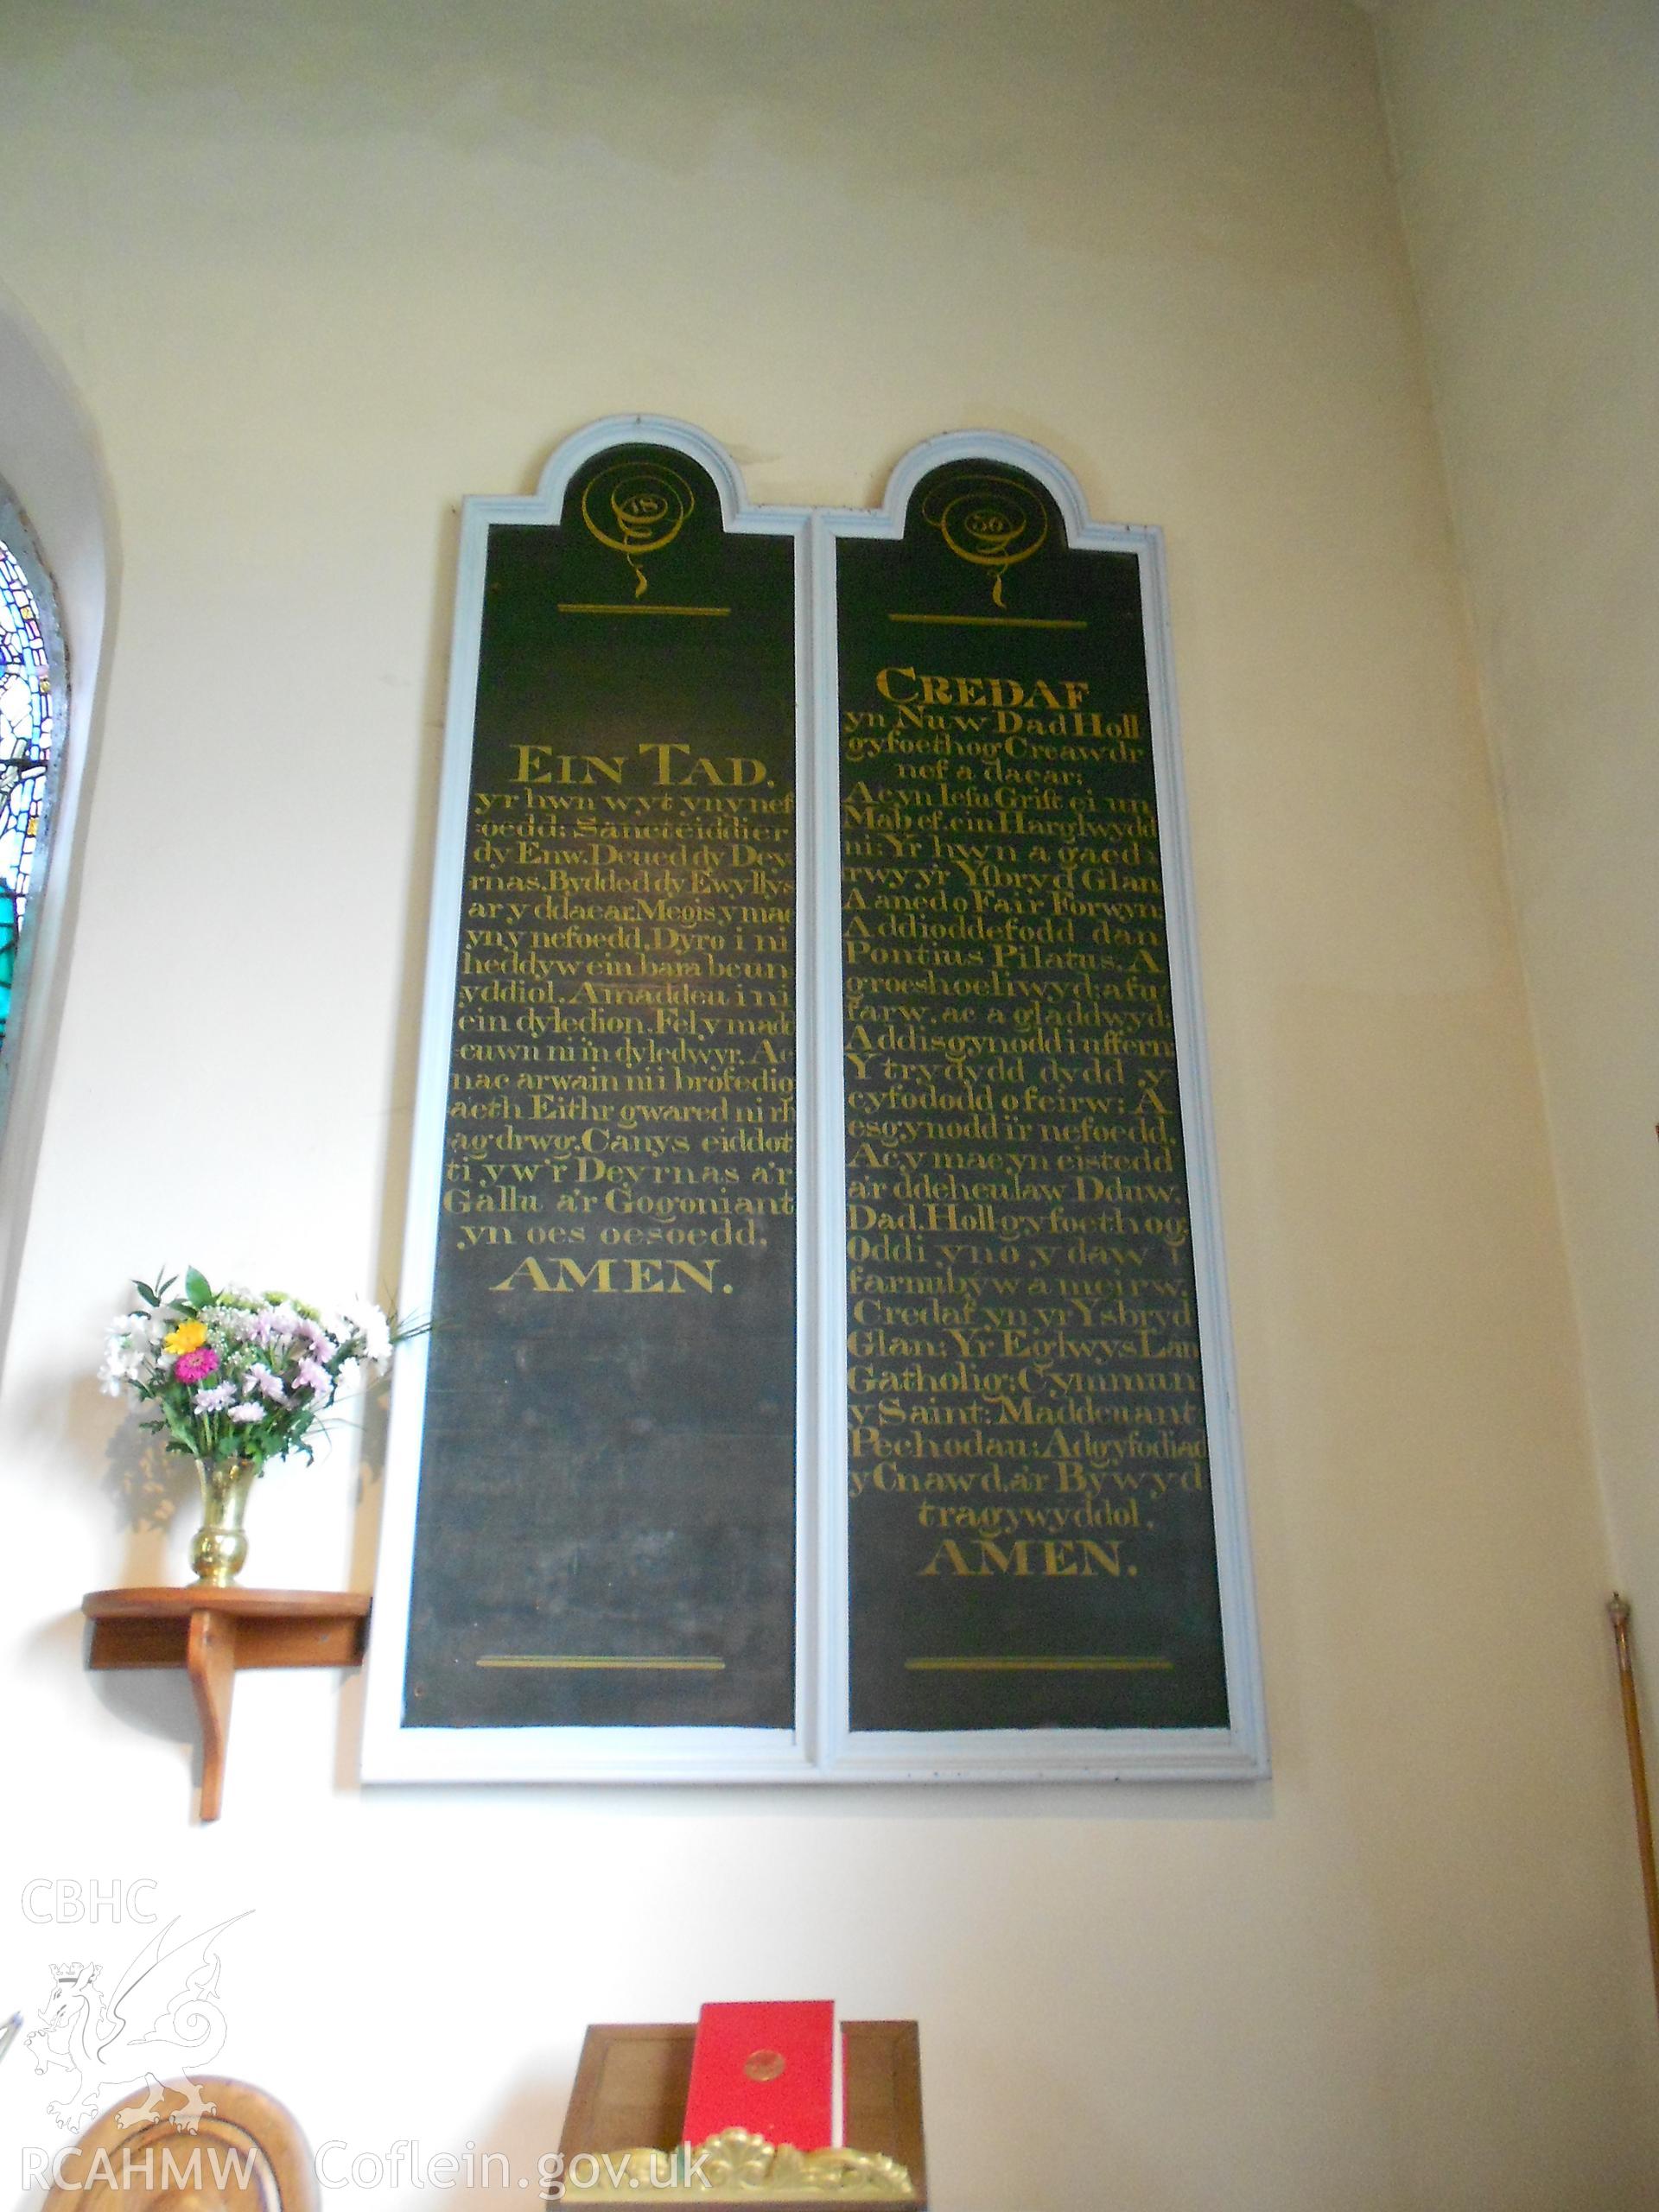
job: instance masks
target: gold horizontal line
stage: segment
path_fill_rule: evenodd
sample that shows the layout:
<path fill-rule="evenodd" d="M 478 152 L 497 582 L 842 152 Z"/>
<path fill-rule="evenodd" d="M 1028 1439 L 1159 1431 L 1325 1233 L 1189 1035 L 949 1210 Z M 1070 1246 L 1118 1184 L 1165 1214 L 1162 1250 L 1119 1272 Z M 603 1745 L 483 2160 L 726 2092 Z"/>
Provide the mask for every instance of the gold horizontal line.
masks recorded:
<path fill-rule="evenodd" d="M 888 619 L 893 622 L 957 626 L 1027 627 L 1050 630 L 1085 630 L 1088 626 L 1086 620 L 1052 618 L 995 617 L 975 615 L 956 615 L 925 613 L 889 613 Z"/>
<path fill-rule="evenodd" d="M 657 603 L 588 603 L 558 602 L 560 613 L 594 615 L 603 614 L 715 618 L 730 616 L 732 610 L 729 607 L 678 606 Z"/>
<path fill-rule="evenodd" d="M 1166 1658 L 1090 1656 L 996 1656 L 911 1658 L 905 1662 L 908 1671 L 1123 1671 L 1172 1670 L 1175 1662 Z"/>
<path fill-rule="evenodd" d="M 478 1658 L 474 1663 L 479 1668 L 516 1669 L 550 1669 L 569 1670 L 638 1670 L 721 1671 L 726 1662 L 719 1658 L 660 1657 L 637 1656 L 609 1656 L 554 1655 L 492 1655 Z"/>

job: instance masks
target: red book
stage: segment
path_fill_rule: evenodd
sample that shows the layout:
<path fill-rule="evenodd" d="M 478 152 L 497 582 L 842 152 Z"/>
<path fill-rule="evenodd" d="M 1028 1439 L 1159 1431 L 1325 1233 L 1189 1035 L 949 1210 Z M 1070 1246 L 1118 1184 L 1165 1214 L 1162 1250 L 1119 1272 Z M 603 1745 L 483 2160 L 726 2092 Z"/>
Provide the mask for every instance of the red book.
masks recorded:
<path fill-rule="evenodd" d="M 841 2043 L 833 2001 L 812 2001 L 716 2003 L 702 2006 L 694 2050 L 683 2131 L 684 2139 L 695 2145 L 730 2127 L 741 2127 L 772 2143 L 809 2152 L 842 2142 Z"/>

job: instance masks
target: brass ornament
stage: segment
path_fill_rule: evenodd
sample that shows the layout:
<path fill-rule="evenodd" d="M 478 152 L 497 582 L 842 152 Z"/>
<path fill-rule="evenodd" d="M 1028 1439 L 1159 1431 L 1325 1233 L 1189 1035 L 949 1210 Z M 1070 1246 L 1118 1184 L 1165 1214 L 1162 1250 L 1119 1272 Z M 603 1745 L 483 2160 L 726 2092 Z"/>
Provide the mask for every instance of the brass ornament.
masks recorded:
<path fill-rule="evenodd" d="M 636 578 L 635 599 L 645 594 L 648 579 L 640 561 L 672 543 L 696 506 L 695 496 L 689 483 L 677 473 L 656 461 L 620 461 L 599 471 L 585 487 L 581 502 L 582 517 L 591 535 L 601 543 L 623 555 Z"/>
<path fill-rule="evenodd" d="M 757 2050 L 750 2054 L 744 2063 L 743 2072 L 749 2080 L 757 2082 L 768 2082 L 779 2079 L 785 2070 L 786 2063 L 784 2055 L 773 2050 Z"/>
<path fill-rule="evenodd" d="M 930 493 L 921 505 L 924 520 L 939 531 L 947 548 L 963 562 L 994 571 L 993 602 L 1000 607 L 1005 605 L 1003 585 L 1007 569 L 1035 555 L 1048 537 L 1048 511 L 1036 493 L 1014 478 L 986 473 L 964 477 L 953 474 Z"/>
<path fill-rule="evenodd" d="M 202 1500 L 202 1522 L 192 1539 L 188 1557 L 198 1583 L 214 1588 L 231 1588 L 247 1557 L 248 1539 L 244 1525 L 245 1509 L 262 1466 L 257 1461 L 241 1459 L 219 1464 L 196 1461 Z"/>
<path fill-rule="evenodd" d="M 675 2152 L 639 2148 L 621 2153 L 579 2152 L 569 2160 L 564 2177 L 566 2197 L 586 2202 L 639 2204 L 646 2190 L 652 2204 L 719 2207 L 810 2198 L 836 2203 L 900 2207 L 915 2203 L 915 2190 L 906 2168 L 887 2155 L 836 2146 L 803 2152 L 790 2145 L 776 2146 L 741 2128 L 722 2131 L 699 2146 L 683 2145 Z"/>

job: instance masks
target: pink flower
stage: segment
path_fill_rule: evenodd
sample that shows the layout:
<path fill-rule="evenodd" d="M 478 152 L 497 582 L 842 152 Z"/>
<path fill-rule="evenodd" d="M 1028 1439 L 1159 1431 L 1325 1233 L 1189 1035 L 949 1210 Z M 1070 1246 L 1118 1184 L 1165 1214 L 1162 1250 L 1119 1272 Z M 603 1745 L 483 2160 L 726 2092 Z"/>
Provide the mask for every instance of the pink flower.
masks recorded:
<path fill-rule="evenodd" d="M 242 1385 L 245 1395 L 252 1395 L 256 1391 L 272 1403 L 286 1408 L 289 1402 L 280 1379 L 264 1362 L 256 1362 L 248 1370 Z"/>
<path fill-rule="evenodd" d="M 174 1372 L 175 1380 L 188 1383 L 193 1383 L 203 1381 L 217 1370 L 220 1363 L 219 1354 L 211 1345 L 204 1344 L 180 1355 L 175 1361 Z"/>
<path fill-rule="evenodd" d="M 333 1380 L 327 1370 L 315 1360 L 307 1357 L 299 1362 L 295 1372 L 295 1381 L 297 1386 L 313 1392 L 321 1402 L 326 1402 L 333 1389 Z"/>

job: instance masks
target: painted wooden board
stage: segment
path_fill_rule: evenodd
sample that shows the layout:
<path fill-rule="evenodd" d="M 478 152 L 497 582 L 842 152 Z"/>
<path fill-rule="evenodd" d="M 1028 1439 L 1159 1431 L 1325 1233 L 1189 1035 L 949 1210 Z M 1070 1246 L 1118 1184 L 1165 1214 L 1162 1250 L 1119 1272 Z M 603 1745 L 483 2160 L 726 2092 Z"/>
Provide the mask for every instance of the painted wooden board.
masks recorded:
<path fill-rule="evenodd" d="M 909 455 L 879 512 L 753 510 L 724 452 L 686 425 L 634 417 L 597 425 L 556 453 L 535 500 L 470 500 L 464 531 L 410 1232 L 410 1303 L 433 1312 L 429 1344 L 399 1362 L 364 1757 L 369 1778 L 939 1779 L 1261 1775 L 1265 1756 L 1157 532 L 1091 524 L 1072 479 L 1047 454 L 993 434 L 954 434 Z"/>

